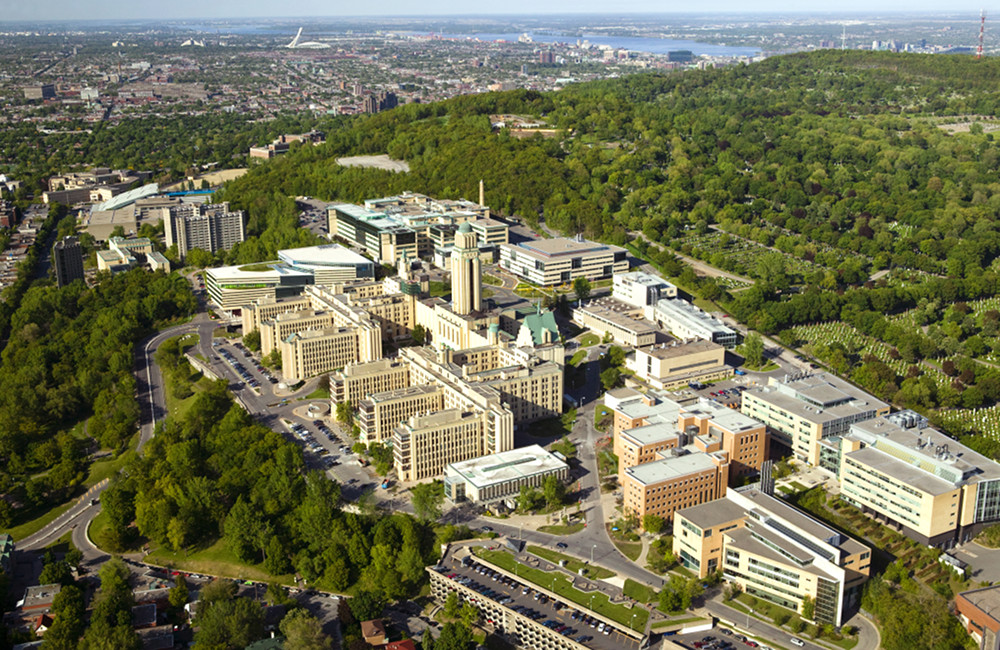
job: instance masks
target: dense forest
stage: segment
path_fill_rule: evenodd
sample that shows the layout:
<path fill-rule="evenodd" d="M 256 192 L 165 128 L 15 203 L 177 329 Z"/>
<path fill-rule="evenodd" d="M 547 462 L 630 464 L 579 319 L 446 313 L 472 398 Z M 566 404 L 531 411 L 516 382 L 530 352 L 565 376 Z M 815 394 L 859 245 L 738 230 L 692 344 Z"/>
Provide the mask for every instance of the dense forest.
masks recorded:
<path fill-rule="evenodd" d="M 328 133 L 328 142 L 264 164 L 224 188 L 220 195 L 265 227 L 287 196 L 306 195 L 353 202 L 410 189 L 446 198 L 473 196 L 479 179 L 485 179 L 487 203 L 502 213 L 624 246 L 752 327 L 792 345 L 805 343 L 792 328 L 841 320 L 882 344 L 885 354 L 850 346 L 816 355 L 826 363 L 856 370 L 852 379 L 889 400 L 930 413 L 949 407 L 986 408 L 1000 400 L 1000 375 L 991 355 L 1000 355 L 1000 338 L 991 320 L 978 313 L 958 327 L 946 327 L 944 309 L 953 302 L 989 299 L 998 292 L 995 258 L 1000 250 L 1000 154 L 990 130 L 1000 102 L 1000 61 L 830 50 L 771 58 L 755 65 L 675 74 L 647 74 L 572 86 L 553 94 L 519 91 L 462 97 L 431 105 L 411 105 L 359 119 Z M 535 114 L 560 131 L 560 137 L 519 139 L 490 126 L 492 113 Z M 387 153 L 410 164 L 409 173 L 341 167 L 334 160 L 341 155 Z M 697 277 L 677 257 L 696 257 L 746 278 L 738 282 Z M 955 434 L 988 430 L 974 421 L 939 419 Z M 903 312 L 924 314 L 917 327 L 890 320 Z M 248 250 L 238 261 L 255 261 Z"/>
<path fill-rule="evenodd" d="M 60 289 L 42 281 L 26 291 L 11 319 L 9 339 L 0 359 L 0 423 L 0 492 L 9 496 L 0 502 L 0 525 L 6 527 L 45 504 L 58 503 L 72 494 L 86 476 L 88 438 L 116 453 L 123 450 L 138 430 L 139 412 L 133 368 L 135 343 L 169 320 L 192 313 L 196 306 L 188 281 L 176 274 L 151 273 L 138 269 L 113 276 L 105 275 L 93 289 L 78 281 Z M 86 420 L 85 434 L 70 431 Z"/>

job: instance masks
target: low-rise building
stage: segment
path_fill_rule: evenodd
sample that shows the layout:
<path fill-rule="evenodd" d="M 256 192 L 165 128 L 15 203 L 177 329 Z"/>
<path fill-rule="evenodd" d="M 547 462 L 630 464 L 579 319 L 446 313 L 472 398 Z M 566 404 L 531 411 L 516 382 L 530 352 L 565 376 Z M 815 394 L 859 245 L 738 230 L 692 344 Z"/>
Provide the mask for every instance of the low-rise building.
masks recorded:
<path fill-rule="evenodd" d="M 1000 585 L 995 585 L 958 593 L 955 598 L 955 604 L 956 612 L 966 630 L 980 650 L 1000 650 Z"/>
<path fill-rule="evenodd" d="M 820 465 L 836 474 L 840 482 L 840 497 L 869 515 L 924 545 L 948 548 L 971 539 L 987 526 L 1000 522 L 1000 465 L 930 427 L 926 418 L 911 411 L 903 411 L 886 416 L 856 423 L 843 435 L 824 439 L 820 444 Z"/>
<path fill-rule="evenodd" d="M 728 349 L 734 348 L 738 341 L 738 334 L 719 320 L 688 302 L 677 298 L 672 299 L 661 299 L 652 305 L 646 306 L 644 311 L 646 318 L 672 333 L 677 339 L 705 339 L 722 345 Z"/>
<path fill-rule="evenodd" d="M 444 471 L 445 497 L 456 503 L 466 500 L 478 504 L 488 504 L 516 498 L 522 487 L 541 487 L 550 475 L 564 482 L 568 477 L 569 468 L 564 459 L 536 444 L 499 453 L 448 464 Z"/>
<path fill-rule="evenodd" d="M 640 312 L 630 305 L 618 301 L 613 298 L 601 298 L 576 307 L 572 311 L 573 322 L 596 333 L 602 337 L 609 336 L 617 343 L 632 347 L 643 347 L 655 344 L 660 334 L 659 330 L 643 318 Z"/>
<path fill-rule="evenodd" d="M 245 306 L 257 303 L 266 304 L 297 296 L 303 293 L 306 287 L 317 283 L 317 275 L 332 282 L 341 283 L 348 281 L 374 277 L 374 265 L 370 260 L 345 249 L 338 245 L 306 247 L 306 252 L 299 252 L 295 249 L 279 251 L 279 260 L 255 264 L 211 268 L 206 270 L 206 289 L 211 300 L 220 310 L 233 314 L 240 315 Z"/>
<path fill-rule="evenodd" d="M 813 620 L 819 624 L 841 625 L 853 614 L 860 600 L 861 590 L 870 573 L 871 551 L 867 546 L 831 528 L 781 500 L 752 487 L 729 489 L 723 498 L 677 511 L 673 523 L 673 552 L 682 564 L 702 578 L 721 569 L 725 580 L 739 586 L 747 594 L 803 614 L 809 602 L 814 605 Z"/>
<path fill-rule="evenodd" d="M 151 241 L 147 238 L 125 238 L 114 236 L 109 238 L 107 250 L 97 252 L 97 262 L 98 270 L 104 270 L 114 273 L 124 271 L 140 265 L 148 265 L 152 271 L 163 270 L 169 273 L 170 263 L 164 256 L 155 250 Z"/>
<path fill-rule="evenodd" d="M 725 347 L 708 340 L 696 339 L 687 341 L 675 341 L 636 349 L 633 358 L 627 359 L 626 364 L 642 379 L 657 389 L 674 390 L 681 388 L 692 382 L 703 382 L 724 379 L 733 375 L 735 369 L 725 364 Z"/>
<path fill-rule="evenodd" d="M 773 438 L 789 447 L 795 456 L 813 465 L 819 465 L 820 440 L 846 433 L 852 424 L 889 414 L 889 405 L 832 374 L 821 372 L 770 377 L 766 386 L 752 387 L 742 393 L 742 412 L 766 424 Z"/>
<path fill-rule="evenodd" d="M 648 273 L 640 271 L 634 271 L 615 275 L 613 279 L 613 288 L 612 295 L 615 299 L 640 309 L 656 304 L 660 299 L 677 298 L 677 287 L 663 279 Z"/>
<path fill-rule="evenodd" d="M 581 277 L 591 280 L 610 279 L 613 275 L 626 272 L 629 267 L 626 250 L 616 246 L 586 241 L 581 236 L 574 239 L 560 238 L 533 240 L 514 245 L 505 243 L 500 246 L 500 267 L 528 281 L 544 286 L 572 283 L 576 278 Z"/>

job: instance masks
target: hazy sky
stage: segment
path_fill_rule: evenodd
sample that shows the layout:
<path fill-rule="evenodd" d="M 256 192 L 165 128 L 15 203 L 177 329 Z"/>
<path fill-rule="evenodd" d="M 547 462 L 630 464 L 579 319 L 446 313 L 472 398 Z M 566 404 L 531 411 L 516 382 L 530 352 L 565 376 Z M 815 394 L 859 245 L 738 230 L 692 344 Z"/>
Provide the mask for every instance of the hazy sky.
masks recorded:
<path fill-rule="evenodd" d="M 83 19 L 135 19 L 221 17 L 273 17 L 379 15 L 504 14 L 509 15 L 547 13 L 653 13 L 736 12 L 743 14 L 758 12 L 790 12 L 816 14 L 830 12 L 909 12 L 945 10 L 951 14 L 967 10 L 974 15 L 979 13 L 979 6 L 964 0 L 944 6 L 939 1 L 921 0 L 822 0 L 807 4 L 797 0 L 718 0 L 707 5 L 677 0 L 619 0 L 615 2 L 600 0 L 508 0 L 504 2 L 471 4 L 466 0 L 373 0 L 369 2 L 345 2 L 341 0 L 134 0 L 130 1 L 110 0 L 0 0 L 0 20 Z"/>

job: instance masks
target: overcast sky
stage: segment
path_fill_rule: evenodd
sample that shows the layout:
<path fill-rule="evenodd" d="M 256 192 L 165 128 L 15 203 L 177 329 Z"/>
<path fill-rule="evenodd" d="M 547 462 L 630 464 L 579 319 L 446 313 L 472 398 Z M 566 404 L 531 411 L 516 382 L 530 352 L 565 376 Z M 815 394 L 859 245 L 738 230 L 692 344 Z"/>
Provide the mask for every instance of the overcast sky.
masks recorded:
<path fill-rule="evenodd" d="M 280 17 L 326 17 L 364 15 L 371 16 L 385 15 L 500 14 L 510 15 L 548 13 L 648 13 L 737 12 L 744 15 L 755 12 L 836 13 L 853 12 L 946 11 L 952 14 L 965 10 L 978 15 L 980 6 L 961 0 L 956 4 L 927 0 L 817 0 L 809 4 L 798 0 L 720 0 L 706 4 L 677 0 L 550 0 L 541 3 L 536 0 L 507 0 L 503 2 L 470 4 L 467 0 L 376 0 L 360 3 L 337 0 L 133 0 L 0 0 L 0 22 L 9 20 L 78 19 L 144 19 Z"/>

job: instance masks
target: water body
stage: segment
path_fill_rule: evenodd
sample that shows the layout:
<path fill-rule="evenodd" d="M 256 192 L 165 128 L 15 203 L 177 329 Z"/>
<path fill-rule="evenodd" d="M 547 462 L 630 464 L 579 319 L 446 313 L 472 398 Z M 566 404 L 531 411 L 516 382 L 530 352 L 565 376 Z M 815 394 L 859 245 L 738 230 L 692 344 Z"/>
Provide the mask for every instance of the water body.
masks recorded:
<path fill-rule="evenodd" d="M 659 38 L 606 36 L 591 34 L 585 34 L 580 37 L 529 32 L 529 36 L 537 44 L 564 43 L 574 44 L 579 40 L 587 40 L 593 45 L 605 45 L 617 49 L 658 54 L 666 54 L 671 51 L 688 50 L 697 55 L 722 56 L 758 56 L 762 52 L 757 48 L 708 44 L 695 41 Z M 462 39 L 478 39 L 484 41 L 517 41 L 521 34 L 515 33 L 489 33 L 461 34 L 441 33 L 440 37 Z"/>

